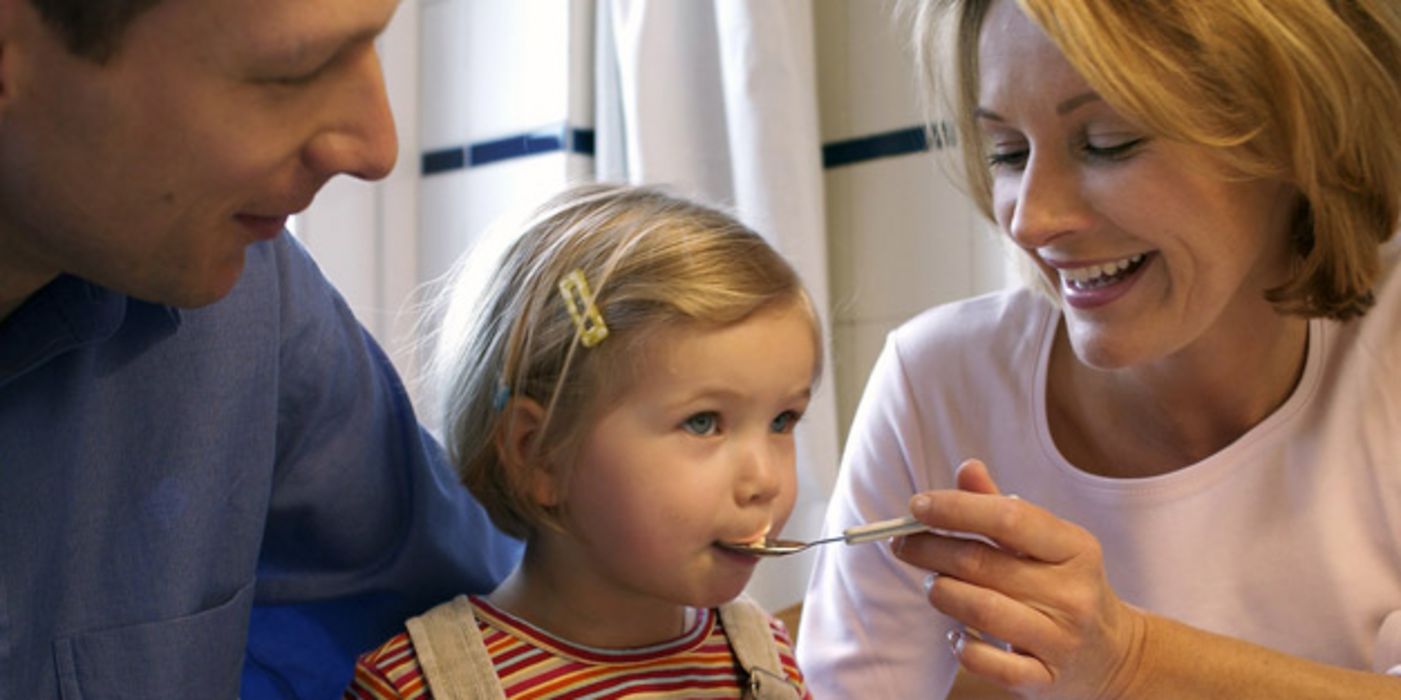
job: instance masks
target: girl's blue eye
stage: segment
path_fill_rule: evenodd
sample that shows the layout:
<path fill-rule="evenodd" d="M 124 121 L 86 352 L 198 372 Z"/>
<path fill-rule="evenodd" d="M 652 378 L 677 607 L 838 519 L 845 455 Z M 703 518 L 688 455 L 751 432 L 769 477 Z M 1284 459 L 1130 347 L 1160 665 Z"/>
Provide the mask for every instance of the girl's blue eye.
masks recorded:
<path fill-rule="evenodd" d="M 801 417 L 798 412 L 789 410 L 782 413 L 775 417 L 771 423 L 771 430 L 775 433 L 785 433 L 790 432 Z"/>
<path fill-rule="evenodd" d="M 712 434 L 718 429 L 718 417 L 716 413 L 712 412 L 702 412 L 691 416 L 685 419 L 682 424 L 683 429 L 692 434 L 699 436 L 704 436 Z"/>

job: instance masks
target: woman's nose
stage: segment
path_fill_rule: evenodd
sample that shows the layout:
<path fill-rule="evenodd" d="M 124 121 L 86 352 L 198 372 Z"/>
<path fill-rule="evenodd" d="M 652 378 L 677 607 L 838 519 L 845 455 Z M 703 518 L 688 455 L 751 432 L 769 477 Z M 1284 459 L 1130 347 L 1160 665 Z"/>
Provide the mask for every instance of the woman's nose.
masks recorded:
<path fill-rule="evenodd" d="M 342 173 L 366 180 L 378 180 L 389 174 L 397 159 L 398 141 L 385 87 L 378 55 L 371 47 L 361 55 L 343 77 L 333 97 L 327 102 L 325 123 L 306 146 L 304 157 L 310 169 L 328 178 Z"/>
<path fill-rule="evenodd" d="M 1079 170 L 1058 157 L 1033 154 L 1011 191 L 1010 211 L 1004 223 L 1008 232 L 1019 245 L 1029 250 L 1038 248 L 1063 235 L 1088 227 L 1092 217 L 1092 212 L 1085 198 Z"/>

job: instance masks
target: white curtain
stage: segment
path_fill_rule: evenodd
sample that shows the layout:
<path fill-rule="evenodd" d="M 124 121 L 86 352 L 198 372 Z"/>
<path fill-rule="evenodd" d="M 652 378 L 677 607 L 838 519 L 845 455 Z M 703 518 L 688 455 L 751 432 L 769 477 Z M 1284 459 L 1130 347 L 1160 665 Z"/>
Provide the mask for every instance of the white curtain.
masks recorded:
<path fill-rule="evenodd" d="M 824 327 L 830 332 L 823 181 L 818 115 L 814 22 L 809 0 L 600 0 L 596 3 L 593 86 L 571 86 L 572 91 L 592 89 L 595 130 L 595 176 L 602 180 L 664 185 L 678 192 L 733 209 L 742 221 L 762 234 L 796 266 L 824 316 Z M 799 496 L 795 511 L 783 533 L 790 538 L 817 537 L 836 470 L 838 446 L 835 395 L 829 360 L 818 391 L 798 431 Z M 800 602 L 811 565 L 808 555 L 762 563 L 748 593 L 771 611 Z"/>

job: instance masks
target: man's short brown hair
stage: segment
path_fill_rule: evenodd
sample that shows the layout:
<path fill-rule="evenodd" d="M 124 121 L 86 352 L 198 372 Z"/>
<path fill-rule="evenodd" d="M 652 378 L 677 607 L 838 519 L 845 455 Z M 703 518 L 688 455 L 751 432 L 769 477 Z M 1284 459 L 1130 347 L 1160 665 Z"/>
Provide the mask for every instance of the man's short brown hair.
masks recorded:
<path fill-rule="evenodd" d="M 59 34 L 71 52 L 98 62 L 105 62 L 116 52 L 124 32 L 133 19 L 146 10 L 156 5 L 161 0 L 30 0 L 50 27 Z"/>

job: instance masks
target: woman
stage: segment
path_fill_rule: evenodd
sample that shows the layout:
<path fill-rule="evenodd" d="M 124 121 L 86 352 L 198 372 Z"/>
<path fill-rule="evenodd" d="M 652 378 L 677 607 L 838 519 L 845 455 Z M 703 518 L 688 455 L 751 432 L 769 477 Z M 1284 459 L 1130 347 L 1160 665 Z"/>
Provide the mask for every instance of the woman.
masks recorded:
<path fill-rule="evenodd" d="M 1039 289 L 1010 291 L 933 309 L 891 334 L 854 422 L 827 525 L 833 531 L 909 510 L 932 527 L 981 537 L 914 536 L 885 547 L 829 549 L 820 553 L 804 609 L 798 655 L 816 697 L 909 698 L 945 694 L 958 665 L 1021 695 L 1039 697 L 1350 697 L 1401 693 L 1401 628 L 1401 248 L 1393 241 L 1401 184 L 1401 7 L 1392 0 L 1270 0 L 1065 3 L 1057 0 L 933 0 L 914 13 L 924 49 L 933 45 L 935 14 L 956 20 L 957 104 L 971 194 L 1031 263 Z"/>

